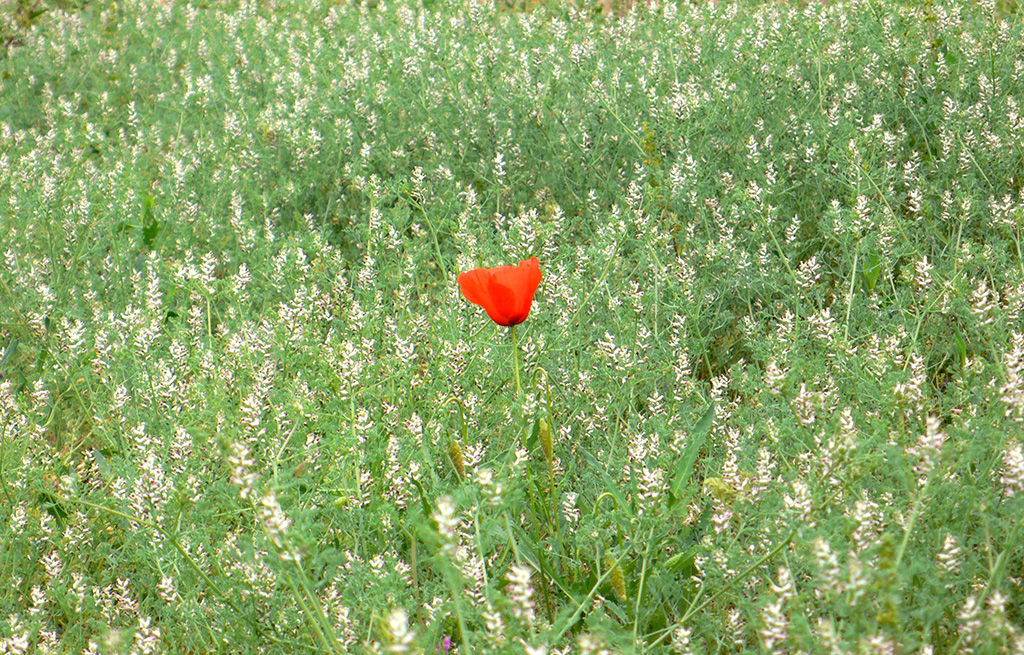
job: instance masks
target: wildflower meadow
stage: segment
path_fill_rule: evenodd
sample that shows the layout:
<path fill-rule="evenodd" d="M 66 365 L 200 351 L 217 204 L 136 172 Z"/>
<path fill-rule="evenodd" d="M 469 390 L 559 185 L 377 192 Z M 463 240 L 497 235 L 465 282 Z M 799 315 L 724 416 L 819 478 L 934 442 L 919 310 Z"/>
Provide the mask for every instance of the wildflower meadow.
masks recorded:
<path fill-rule="evenodd" d="M 356 0 L 0 0 L 0 654 L 746 654 L 1024 654 L 1024 17 L 1015 0 L 678 1 Z"/>

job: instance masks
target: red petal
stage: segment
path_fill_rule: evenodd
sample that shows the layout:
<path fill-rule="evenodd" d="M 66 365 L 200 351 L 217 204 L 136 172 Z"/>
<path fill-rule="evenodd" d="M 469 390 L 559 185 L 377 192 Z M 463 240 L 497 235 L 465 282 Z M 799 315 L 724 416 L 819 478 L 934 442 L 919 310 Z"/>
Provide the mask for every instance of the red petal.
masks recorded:
<path fill-rule="evenodd" d="M 489 288 L 489 303 L 483 306 L 488 314 L 495 323 L 505 326 L 512 326 L 522 321 L 516 319 L 516 290 L 501 282 L 498 275 L 493 275 L 490 281 Z"/>
<path fill-rule="evenodd" d="M 458 280 L 462 293 L 467 300 L 484 308 L 494 322 L 501 325 L 510 326 L 522 323 L 529 315 L 535 293 L 542 278 L 538 259 L 534 257 L 523 261 L 517 266 L 507 266 L 492 268 L 478 268 L 460 274 Z"/>
<path fill-rule="evenodd" d="M 483 306 L 487 301 L 488 288 L 491 277 L 491 269 L 483 268 L 478 268 L 459 274 L 458 280 L 463 296 L 470 302 L 477 305 Z"/>

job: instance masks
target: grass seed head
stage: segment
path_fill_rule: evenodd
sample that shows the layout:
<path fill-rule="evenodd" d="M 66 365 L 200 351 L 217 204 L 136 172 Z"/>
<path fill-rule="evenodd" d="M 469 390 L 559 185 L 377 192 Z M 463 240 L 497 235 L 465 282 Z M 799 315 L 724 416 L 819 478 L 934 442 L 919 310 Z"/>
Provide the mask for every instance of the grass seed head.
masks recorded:
<path fill-rule="evenodd" d="M 622 602 L 626 602 L 627 598 L 627 591 L 624 573 L 620 565 L 610 555 L 606 555 L 605 560 L 606 567 L 610 568 L 609 580 L 616 597 Z"/>
<path fill-rule="evenodd" d="M 460 478 L 465 478 L 466 473 L 465 468 L 465 463 L 461 447 L 458 442 L 453 440 L 449 446 L 448 450 L 448 454 L 454 468 Z"/>
<path fill-rule="evenodd" d="M 538 420 L 539 426 L 539 439 L 546 458 L 549 464 L 553 461 L 553 441 L 551 431 L 547 421 L 543 418 Z"/>

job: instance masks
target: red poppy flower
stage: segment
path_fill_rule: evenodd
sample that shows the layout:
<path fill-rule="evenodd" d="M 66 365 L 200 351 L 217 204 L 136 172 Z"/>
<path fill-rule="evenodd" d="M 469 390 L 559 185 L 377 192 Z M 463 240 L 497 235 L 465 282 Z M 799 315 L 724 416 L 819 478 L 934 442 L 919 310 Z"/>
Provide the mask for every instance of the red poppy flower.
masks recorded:
<path fill-rule="evenodd" d="M 499 325 L 512 326 L 522 323 L 530 313 L 533 299 L 542 277 L 538 259 L 534 257 L 521 262 L 518 266 L 505 266 L 493 268 L 478 268 L 459 274 L 458 280 L 462 293 L 467 300 L 484 308 L 492 320 Z"/>

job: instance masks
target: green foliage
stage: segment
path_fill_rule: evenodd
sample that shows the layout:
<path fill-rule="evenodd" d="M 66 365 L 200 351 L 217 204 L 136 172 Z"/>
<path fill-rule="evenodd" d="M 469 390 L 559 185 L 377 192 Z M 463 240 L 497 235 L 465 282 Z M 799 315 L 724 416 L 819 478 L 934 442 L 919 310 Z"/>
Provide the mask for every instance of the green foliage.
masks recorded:
<path fill-rule="evenodd" d="M 1021 27 L 1010 4 L 646 4 L 615 18 L 572 6 L 320 2 L 213 2 L 17 4 L 5 16 L 28 12 L 0 59 L 0 539 L 0 650 L 15 652 L 434 652 L 448 640 L 458 652 L 1020 652 L 1021 642 L 1024 378 L 1020 77 Z M 545 276 L 529 318 L 512 337 L 459 296 L 459 271 L 514 262 L 538 256 Z"/>

